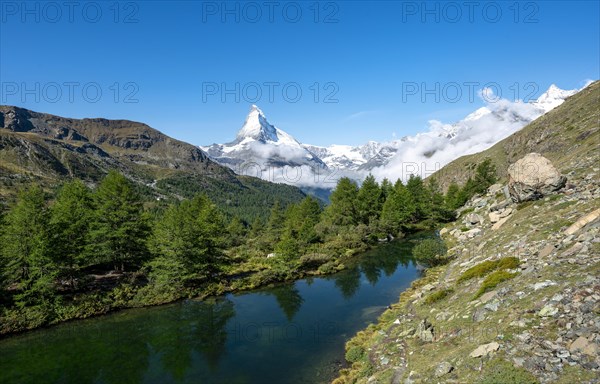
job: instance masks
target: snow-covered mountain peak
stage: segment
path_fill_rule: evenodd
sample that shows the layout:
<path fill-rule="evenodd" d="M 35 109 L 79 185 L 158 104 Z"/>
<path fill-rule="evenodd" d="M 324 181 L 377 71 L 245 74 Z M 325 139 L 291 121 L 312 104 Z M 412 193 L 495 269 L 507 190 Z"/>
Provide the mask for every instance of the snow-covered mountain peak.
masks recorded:
<path fill-rule="evenodd" d="M 244 123 L 242 127 L 237 134 L 237 138 L 240 142 L 248 138 L 263 142 L 269 141 L 278 142 L 277 128 L 270 124 L 261 109 L 255 105 L 252 105 Z"/>
<path fill-rule="evenodd" d="M 559 88 L 554 84 L 552 84 L 547 91 L 540 95 L 536 101 L 532 102 L 535 106 L 541 109 L 545 112 L 547 112 L 553 109 L 559 105 L 563 103 L 566 98 L 578 92 L 578 89 L 572 90 L 564 90 Z"/>

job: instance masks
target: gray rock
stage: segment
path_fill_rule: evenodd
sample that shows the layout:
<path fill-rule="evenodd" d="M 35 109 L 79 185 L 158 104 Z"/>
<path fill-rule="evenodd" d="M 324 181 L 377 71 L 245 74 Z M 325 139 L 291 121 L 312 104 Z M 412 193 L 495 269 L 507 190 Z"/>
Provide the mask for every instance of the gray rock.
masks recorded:
<path fill-rule="evenodd" d="M 468 238 L 472 238 L 480 234 L 483 231 L 479 228 L 474 228 L 468 231 L 464 232 L 464 235 Z"/>
<path fill-rule="evenodd" d="M 539 311 L 538 315 L 542 317 L 552 317 L 558 313 L 558 308 L 557 308 L 550 304 L 549 304 L 545 306 Z"/>
<path fill-rule="evenodd" d="M 435 374 L 436 377 L 441 377 L 449 373 L 453 370 L 454 367 L 448 362 L 442 362 L 436 367 Z"/>
<path fill-rule="evenodd" d="M 495 301 L 488 303 L 484 306 L 484 310 L 485 309 L 492 312 L 496 312 L 498 309 L 500 305 L 500 302 L 496 300 Z"/>
<path fill-rule="evenodd" d="M 471 352 L 469 356 L 473 358 L 484 357 L 489 355 L 493 352 L 497 351 L 499 349 L 500 345 L 496 342 L 492 342 L 490 343 L 481 345 Z"/>
<path fill-rule="evenodd" d="M 516 202 L 520 202 L 539 199 L 560 189 L 566 185 L 567 178 L 561 175 L 547 158 L 537 153 L 529 153 L 524 157 L 508 167 L 508 175 L 509 179 L 508 186 L 509 192 L 512 200 Z"/>
<path fill-rule="evenodd" d="M 434 339 L 434 329 L 432 324 L 427 321 L 427 319 L 423 319 L 418 325 L 416 333 L 416 337 L 417 337 L 424 342 L 432 342 Z"/>
<path fill-rule="evenodd" d="M 495 223 L 499 221 L 500 219 L 500 214 L 499 214 L 496 212 L 490 212 L 488 215 L 491 223 Z"/>
<path fill-rule="evenodd" d="M 483 222 L 483 219 L 479 214 L 475 213 L 469 213 L 465 218 L 468 223 L 475 225 Z"/>
<path fill-rule="evenodd" d="M 480 322 L 485 320 L 486 311 L 482 308 L 479 308 L 473 312 L 472 319 L 475 322 Z"/>

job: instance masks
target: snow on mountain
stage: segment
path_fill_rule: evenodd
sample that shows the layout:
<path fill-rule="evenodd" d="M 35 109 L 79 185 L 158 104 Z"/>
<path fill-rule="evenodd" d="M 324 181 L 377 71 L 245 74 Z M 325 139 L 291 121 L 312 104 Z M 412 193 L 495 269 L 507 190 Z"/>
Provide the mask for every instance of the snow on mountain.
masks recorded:
<path fill-rule="evenodd" d="M 383 165 L 369 169 L 379 180 L 385 177 L 392 179 L 400 178 L 406 179 L 414 172 L 425 178 L 457 157 L 482 151 L 488 148 L 519 130 L 532 121 L 563 103 L 566 98 L 578 92 L 578 90 L 562 90 L 553 85 L 536 100 L 527 102 L 493 98 L 489 91 L 482 99 L 486 101 L 486 106 L 480 108 L 456 123 L 446 124 L 436 120 L 429 121 L 429 131 L 410 137 L 403 143 L 396 147 L 396 154 Z"/>
<path fill-rule="evenodd" d="M 327 165 L 316 155 L 301 145 L 295 138 L 284 131 L 270 124 L 262 111 L 257 106 L 253 105 L 242 127 L 238 132 L 234 141 L 224 144 L 213 144 L 209 146 L 200 147 L 214 160 L 233 169 L 236 173 L 259 177 L 269 181 L 300 185 L 311 184 L 315 173 L 321 173 L 327 170 Z"/>
<path fill-rule="evenodd" d="M 237 173 L 260 177 L 267 180 L 307 187 L 332 188 L 339 177 L 348 176 L 359 181 L 371 172 L 379 179 L 386 177 L 392 180 L 399 178 L 406 179 L 412 172 L 426 177 L 455 158 L 484 150 L 519 130 L 530 122 L 561 104 L 568 97 L 574 94 L 579 90 L 562 90 L 553 85 L 536 100 L 527 102 L 494 98 L 490 90 L 482 90 L 482 100 L 487 104 L 455 123 L 449 124 L 434 120 L 429 121 L 429 131 L 387 142 L 370 141 L 361 146 L 353 146 L 336 144 L 326 147 L 303 144 L 284 131 L 270 124 L 264 114 L 257 106 L 253 105 L 234 141 L 224 144 L 215 144 L 201 148 L 214 160 L 233 169 Z"/>

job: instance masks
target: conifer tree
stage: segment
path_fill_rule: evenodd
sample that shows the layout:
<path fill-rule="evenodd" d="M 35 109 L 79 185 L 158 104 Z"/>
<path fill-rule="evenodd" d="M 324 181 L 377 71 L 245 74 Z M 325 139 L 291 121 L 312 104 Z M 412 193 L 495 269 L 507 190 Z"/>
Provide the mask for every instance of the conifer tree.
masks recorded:
<path fill-rule="evenodd" d="M 56 269 L 51 257 L 49 246 L 48 226 L 49 216 L 45 200 L 45 194 L 39 186 L 33 186 L 20 193 L 16 203 L 9 211 L 4 218 L 3 232 L 0 238 L 0 251 L 4 266 L 4 276 L 8 284 L 17 283 L 21 292 L 15 298 L 18 305 L 36 304 L 48 302 L 54 294 L 55 286 Z"/>
<path fill-rule="evenodd" d="M 330 196 L 331 203 L 326 210 L 326 215 L 332 224 L 344 226 L 356 225 L 359 221 L 359 215 L 357 207 L 358 188 L 355 182 L 346 177 L 342 177 L 338 182 L 337 186 L 332 192 Z"/>
<path fill-rule="evenodd" d="M 94 201 L 96 208 L 89 238 L 90 247 L 88 249 L 91 257 L 95 257 L 99 262 L 112 263 L 115 269 L 124 270 L 126 264 L 133 265 L 139 265 L 148 255 L 146 241 L 150 233 L 150 229 L 147 217 L 143 209 L 143 202 L 140 196 L 134 189 L 130 181 L 122 175 L 115 171 L 110 171 L 100 184 L 94 194 Z"/>
<path fill-rule="evenodd" d="M 60 270 L 59 277 L 68 279 L 70 286 L 74 287 L 79 267 L 85 266 L 86 262 L 84 258 L 90 225 L 93 218 L 93 201 L 91 191 L 79 180 L 65 183 L 59 191 L 55 202 L 50 211 L 51 247 L 54 260 Z"/>
<path fill-rule="evenodd" d="M 373 176 L 370 173 L 365 179 L 359 191 L 357 197 L 358 213 L 361 222 L 367 225 L 379 218 L 382 206 L 381 199 L 381 189 Z"/>

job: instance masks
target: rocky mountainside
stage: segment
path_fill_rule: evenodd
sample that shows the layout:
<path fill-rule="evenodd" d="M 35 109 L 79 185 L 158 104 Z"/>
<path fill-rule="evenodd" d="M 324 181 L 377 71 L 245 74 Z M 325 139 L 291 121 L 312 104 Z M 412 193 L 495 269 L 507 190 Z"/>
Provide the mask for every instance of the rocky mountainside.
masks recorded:
<path fill-rule="evenodd" d="M 138 183 L 145 192 L 154 197 L 173 197 L 178 198 L 199 192 L 205 192 L 216 201 L 231 208 L 230 212 L 241 211 L 245 208 L 256 211 L 262 207 L 267 211 L 277 197 L 282 195 L 284 200 L 297 201 L 303 197 L 303 193 L 294 187 L 268 183 L 263 181 L 237 175 L 229 169 L 214 162 L 201 150 L 195 146 L 172 138 L 142 123 L 123 120 L 91 119 L 71 119 L 9 106 L 0 106 L 0 197 L 11 198 L 19 187 L 33 182 L 48 186 L 54 185 L 66 178 L 79 178 L 94 184 L 111 169 L 116 169 Z"/>
<path fill-rule="evenodd" d="M 598 106 L 600 87 L 594 84 L 553 111 L 484 153 L 468 157 L 470 162 L 495 154 L 494 160 L 504 177 L 501 183 L 491 186 L 485 195 L 474 197 L 461 209 L 457 220 L 441 229 L 440 235 L 447 247 L 449 263 L 428 269 L 375 324 L 360 332 L 347 344 L 346 357 L 352 365 L 334 383 L 600 383 L 600 167 L 598 148 Z M 468 163 L 462 158 L 446 166 L 452 168 Z M 533 147 L 542 153 L 529 153 Z"/>

